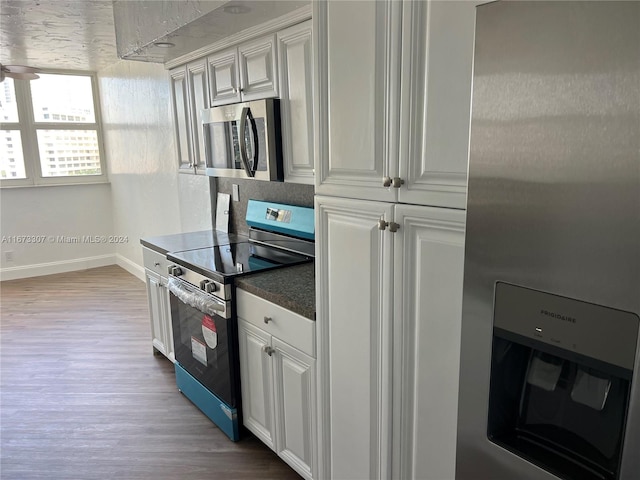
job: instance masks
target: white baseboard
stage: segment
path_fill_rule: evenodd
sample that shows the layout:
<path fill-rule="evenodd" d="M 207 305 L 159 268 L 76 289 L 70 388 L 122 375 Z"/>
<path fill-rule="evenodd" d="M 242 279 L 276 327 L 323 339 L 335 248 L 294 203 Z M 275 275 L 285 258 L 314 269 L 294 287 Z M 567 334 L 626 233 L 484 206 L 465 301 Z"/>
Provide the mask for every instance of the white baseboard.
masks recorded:
<path fill-rule="evenodd" d="M 127 258 L 119 254 L 116 254 L 116 263 L 121 267 L 139 279 L 144 282 L 146 281 L 144 267 L 141 266 Z"/>
<path fill-rule="evenodd" d="M 98 256 L 44 263 L 4 268 L 0 269 L 0 280 L 10 280 L 76 271 L 116 264 L 117 263 L 116 254 L 107 254 Z"/>

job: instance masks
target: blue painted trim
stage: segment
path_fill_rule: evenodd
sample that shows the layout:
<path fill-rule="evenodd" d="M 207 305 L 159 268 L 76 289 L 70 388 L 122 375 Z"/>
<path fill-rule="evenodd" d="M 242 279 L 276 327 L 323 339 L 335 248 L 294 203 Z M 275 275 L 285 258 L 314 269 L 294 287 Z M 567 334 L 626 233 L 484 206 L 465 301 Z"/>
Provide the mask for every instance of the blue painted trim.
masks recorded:
<path fill-rule="evenodd" d="M 214 423 L 233 441 L 237 441 L 240 439 L 237 409 L 231 408 L 223 402 L 215 395 L 207 389 L 197 380 L 176 362 L 175 365 L 176 381 L 178 389 L 190 400 Z"/>
<path fill-rule="evenodd" d="M 314 209 L 309 207 L 304 207 L 261 201 L 250 199 L 247 204 L 246 223 L 251 226 L 311 240 L 315 240 L 315 232 Z M 291 212 L 290 222 L 288 223 L 267 218 L 266 213 L 268 208 L 279 210 L 287 210 Z"/>

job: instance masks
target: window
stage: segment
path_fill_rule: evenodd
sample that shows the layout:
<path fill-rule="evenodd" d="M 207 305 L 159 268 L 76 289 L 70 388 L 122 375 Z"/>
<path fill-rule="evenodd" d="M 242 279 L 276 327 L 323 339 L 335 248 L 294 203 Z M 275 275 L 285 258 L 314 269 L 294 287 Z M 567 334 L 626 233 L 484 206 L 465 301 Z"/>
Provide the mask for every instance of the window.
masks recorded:
<path fill-rule="evenodd" d="M 73 183 L 95 183 L 107 181 L 104 161 L 95 74 L 80 72 L 72 73 L 40 73 L 40 78 L 32 81 L 15 81 L 7 77 L 0 85 L 0 182 L 2 186 L 68 184 Z M 77 164 L 79 141 L 90 155 L 84 165 Z M 11 156 L 15 161 L 8 161 Z"/>

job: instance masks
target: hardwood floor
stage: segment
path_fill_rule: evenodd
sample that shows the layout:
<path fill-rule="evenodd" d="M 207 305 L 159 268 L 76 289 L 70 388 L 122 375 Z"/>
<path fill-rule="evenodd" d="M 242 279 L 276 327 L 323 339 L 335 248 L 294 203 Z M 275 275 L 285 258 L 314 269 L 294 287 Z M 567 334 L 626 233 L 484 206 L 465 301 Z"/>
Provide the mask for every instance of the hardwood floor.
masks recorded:
<path fill-rule="evenodd" d="M 152 355 L 146 291 L 142 282 L 116 265 L 77 272 L 0 283 L 1 334 L 0 475 L 3 480 L 183 479 L 300 479 L 298 475 L 255 437 L 247 433 L 240 442 L 233 443 L 187 399 L 176 390 L 172 363 L 163 357 Z"/>

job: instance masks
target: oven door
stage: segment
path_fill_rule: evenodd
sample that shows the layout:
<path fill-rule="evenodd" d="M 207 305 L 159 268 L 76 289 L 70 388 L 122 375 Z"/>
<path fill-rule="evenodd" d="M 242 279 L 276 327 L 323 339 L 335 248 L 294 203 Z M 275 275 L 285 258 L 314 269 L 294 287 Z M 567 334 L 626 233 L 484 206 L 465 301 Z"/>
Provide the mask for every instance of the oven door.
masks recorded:
<path fill-rule="evenodd" d="M 176 361 L 205 387 L 230 407 L 235 408 L 239 399 L 237 395 L 238 374 L 235 365 L 237 365 L 237 333 L 230 314 L 231 310 L 229 303 L 205 292 L 196 287 L 175 277 L 171 277 L 168 283 L 170 295 L 171 315 Z"/>
<path fill-rule="evenodd" d="M 278 101 L 273 99 L 262 100 L 222 106 L 203 110 L 202 115 L 206 162 L 206 174 L 210 176 L 244 178 L 253 178 L 261 180 L 279 181 L 283 179 L 279 109 Z"/>

